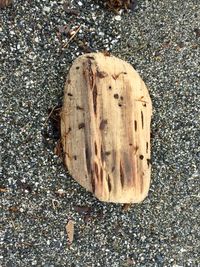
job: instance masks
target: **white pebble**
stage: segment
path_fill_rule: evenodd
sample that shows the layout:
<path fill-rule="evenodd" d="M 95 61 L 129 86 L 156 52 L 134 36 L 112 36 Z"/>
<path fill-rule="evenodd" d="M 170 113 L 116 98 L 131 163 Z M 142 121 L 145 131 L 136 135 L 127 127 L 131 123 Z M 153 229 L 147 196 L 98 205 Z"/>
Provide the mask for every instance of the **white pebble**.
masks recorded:
<path fill-rule="evenodd" d="M 115 20 L 120 21 L 121 21 L 121 16 L 117 15 L 116 17 L 115 15 Z"/>
<path fill-rule="evenodd" d="M 45 6 L 43 9 L 45 12 L 50 12 L 50 7 Z"/>

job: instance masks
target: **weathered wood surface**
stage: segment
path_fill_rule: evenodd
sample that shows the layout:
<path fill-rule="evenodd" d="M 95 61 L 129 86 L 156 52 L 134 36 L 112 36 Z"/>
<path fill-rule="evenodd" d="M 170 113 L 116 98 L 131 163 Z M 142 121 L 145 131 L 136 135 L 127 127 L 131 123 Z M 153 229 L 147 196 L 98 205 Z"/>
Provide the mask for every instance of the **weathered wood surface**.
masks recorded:
<path fill-rule="evenodd" d="M 102 201 L 122 203 L 133 203 L 140 202 L 147 196 L 150 184 L 150 175 L 151 171 L 150 156 L 150 126 L 152 111 L 152 106 L 150 97 L 147 88 L 137 72 L 133 68 L 131 65 L 115 57 L 107 56 L 101 53 L 91 53 L 78 57 L 75 61 L 72 66 L 67 77 L 64 93 L 64 101 L 61 116 L 61 133 L 63 149 L 65 154 L 65 162 L 69 171 L 73 178 L 89 191 L 93 193 L 98 199 Z"/>

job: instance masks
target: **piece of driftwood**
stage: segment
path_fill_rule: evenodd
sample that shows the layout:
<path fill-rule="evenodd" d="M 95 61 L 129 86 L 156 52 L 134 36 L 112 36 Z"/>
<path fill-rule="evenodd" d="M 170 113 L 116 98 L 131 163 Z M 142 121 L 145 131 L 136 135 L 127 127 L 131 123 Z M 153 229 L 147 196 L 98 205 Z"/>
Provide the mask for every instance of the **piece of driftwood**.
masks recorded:
<path fill-rule="evenodd" d="M 61 113 L 61 137 L 64 153 L 64 160 L 71 176 L 101 201 L 121 203 L 135 203 L 140 202 L 147 196 L 150 184 L 150 172 L 151 168 L 150 153 L 150 126 L 152 111 L 152 106 L 150 97 L 147 88 L 137 72 L 133 68 L 131 65 L 122 60 L 112 56 L 108 56 L 102 53 L 90 53 L 78 57 L 74 62 L 67 77 L 64 93 L 64 101 Z"/>

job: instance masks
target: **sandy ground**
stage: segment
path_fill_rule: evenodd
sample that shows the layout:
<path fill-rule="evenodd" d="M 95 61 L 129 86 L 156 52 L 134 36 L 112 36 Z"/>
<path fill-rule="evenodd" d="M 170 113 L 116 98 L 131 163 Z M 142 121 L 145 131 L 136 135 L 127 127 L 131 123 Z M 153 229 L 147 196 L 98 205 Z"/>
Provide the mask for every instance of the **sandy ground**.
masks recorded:
<path fill-rule="evenodd" d="M 0 97 L 1 157 L 2 161 L 1 176 L 1 267 L 43 266 L 47 267 L 62 266 L 86 267 L 97 266 L 119 267 L 130 266 L 199 266 L 200 250 L 199 188 L 200 142 L 199 114 L 200 106 L 200 71 L 199 64 L 200 18 L 198 0 L 139 1 L 134 12 L 114 14 L 97 1 L 88 0 L 72 1 L 68 7 L 66 1 L 52 1 L 51 0 L 14 1 L 11 7 L 0 10 Z M 54 153 L 56 134 L 47 118 L 49 109 L 58 105 L 62 102 L 64 84 L 67 72 L 73 60 L 79 55 L 89 51 L 101 51 L 108 50 L 113 54 L 131 63 L 139 73 L 149 88 L 153 104 L 152 139 L 152 181 L 149 195 L 143 203 L 132 206 L 128 212 L 123 211 L 121 205 L 100 203 L 89 193 L 85 192 L 67 173 L 61 161 Z M 65 226 L 70 219 L 74 221 L 74 239 L 71 245 L 68 244 Z M 75 38 L 67 45 L 69 32 L 75 30 L 81 26 Z"/>

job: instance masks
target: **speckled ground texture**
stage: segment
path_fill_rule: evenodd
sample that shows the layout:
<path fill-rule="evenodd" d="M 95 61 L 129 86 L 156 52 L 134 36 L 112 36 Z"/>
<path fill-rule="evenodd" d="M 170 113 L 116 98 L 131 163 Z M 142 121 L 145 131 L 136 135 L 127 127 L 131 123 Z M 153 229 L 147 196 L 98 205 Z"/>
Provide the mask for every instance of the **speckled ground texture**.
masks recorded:
<path fill-rule="evenodd" d="M 1 88 L 0 95 L 1 157 L 2 161 L 1 176 L 1 267 L 43 266 L 47 267 L 60 266 L 81 266 L 85 267 L 98 266 L 120 267 L 129 266 L 199 266 L 200 252 L 199 182 L 200 144 L 199 112 L 200 108 L 200 71 L 199 66 L 200 18 L 198 0 L 139 1 L 135 11 L 116 15 L 104 7 L 101 2 L 89 0 L 72 1 L 69 7 L 62 1 L 32 0 L 14 1 L 12 6 L 0 10 L 0 60 L 0 78 Z M 62 103 L 64 83 L 67 72 L 73 60 L 86 51 L 101 51 L 107 50 L 132 64 L 148 85 L 153 104 L 152 139 L 152 181 L 149 195 L 142 204 L 133 205 L 128 212 L 123 211 L 121 205 L 100 203 L 89 193 L 85 192 L 67 173 L 61 161 L 54 153 L 56 142 L 56 135 L 48 119 L 48 110 Z M 70 219 L 75 222 L 74 239 L 70 247 L 66 234 L 65 226 Z M 81 27 L 75 38 L 67 46 L 69 31 L 73 31 Z M 87 213 L 80 210 L 78 206 L 90 209 Z M 66 8 L 73 9 L 73 14 Z"/>

